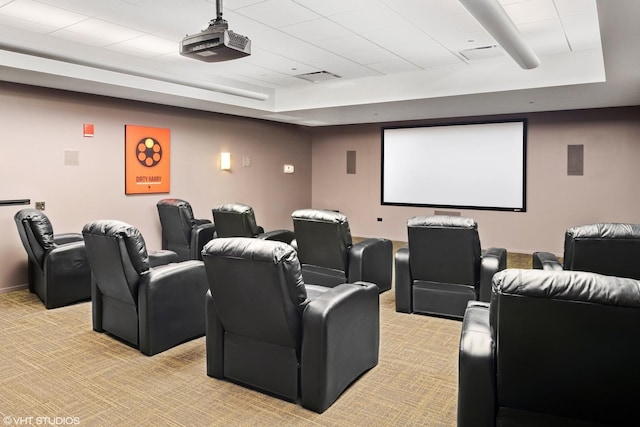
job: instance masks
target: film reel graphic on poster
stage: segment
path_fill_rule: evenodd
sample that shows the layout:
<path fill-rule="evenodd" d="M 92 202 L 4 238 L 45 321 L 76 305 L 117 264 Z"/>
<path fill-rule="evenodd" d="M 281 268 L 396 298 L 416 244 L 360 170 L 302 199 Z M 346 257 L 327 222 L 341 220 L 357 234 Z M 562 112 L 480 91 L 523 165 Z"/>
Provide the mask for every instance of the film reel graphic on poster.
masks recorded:
<path fill-rule="evenodd" d="M 170 129 L 132 125 L 125 125 L 125 194 L 141 194 L 168 193 L 170 189 Z"/>
<path fill-rule="evenodd" d="M 138 160 L 143 166 L 148 167 L 152 167 L 156 165 L 161 161 L 162 157 L 162 149 L 161 145 L 158 141 L 153 138 L 148 137 L 140 140 L 136 148 L 136 155 Z"/>

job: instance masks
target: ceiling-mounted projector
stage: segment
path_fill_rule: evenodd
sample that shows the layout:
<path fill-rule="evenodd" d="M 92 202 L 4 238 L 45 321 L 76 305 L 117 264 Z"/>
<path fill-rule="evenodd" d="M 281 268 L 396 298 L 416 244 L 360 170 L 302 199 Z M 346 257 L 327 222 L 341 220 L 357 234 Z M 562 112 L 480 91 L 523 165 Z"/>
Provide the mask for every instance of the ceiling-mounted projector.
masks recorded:
<path fill-rule="evenodd" d="M 217 0 L 217 19 L 210 21 L 209 27 L 197 34 L 192 35 L 188 35 L 180 42 L 180 54 L 184 56 L 207 62 L 218 62 L 241 58 L 251 54 L 251 42 L 248 37 L 235 33 L 228 29 L 228 25 L 226 20 L 222 19 L 222 0 Z"/>

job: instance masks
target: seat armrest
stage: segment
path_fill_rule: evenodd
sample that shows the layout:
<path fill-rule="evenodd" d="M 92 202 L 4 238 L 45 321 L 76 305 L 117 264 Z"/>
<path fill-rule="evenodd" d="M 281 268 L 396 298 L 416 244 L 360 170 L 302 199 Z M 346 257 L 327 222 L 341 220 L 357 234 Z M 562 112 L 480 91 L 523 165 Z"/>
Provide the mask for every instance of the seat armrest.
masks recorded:
<path fill-rule="evenodd" d="M 84 241 L 75 241 L 57 246 L 50 250 L 44 259 L 44 272 L 47 289 L 44 296 L 44 303 L 47 308 L 61 307 L 70 303 L 90 299 L 91 295 L 90 285 L 91 281 L 91 272 Z"/>
<path fill-rule="evenodd" d="M 562 271 L 563 267 L 558 258 L 554 254 L 547 252 L 534 252 L 532 256 L 532 265 L 534 269 L 539 269 L 551 271 Z"/>
<path fill-rule="evenodd" d="M 491 335 L 490 327 L 489 304 L 484 302 L 470 301 L 467 306 L 462 324 L 459 354 L 457 427 L 482 427 L 495 425 L 496 406 L 496 375 L 494 367 L 494 345 Z"/>
<path fill-rule="evenodd" d="M 151 268 L 157 267 L 166 264 L 179 262 L 179 257 L 176 252 L 169 250 L 156 250 L 152 251 L 149 251 L 148 255 L 149 259 L 149 264 Z"/>
<path fill-rule="evenodd" d="M 363 281 L 373 283 L 377 285 L 380 293 L 391 289 L 392 275 L 393 251 L 391 240 L 380 238 L 368 238 L 351 246 L 349 250 L 349 261 L 348 282 Z"/>
<path fill-rule="evenodd" d="M 282 229 L 278 230 L 274 230 L 262 233 L 255 237 L 260 239 L 267 240 L 278 241 L 290 244 L 295 238 L 293 231 Z"/>
<path fill-rule="evenodd" d="M 81 233 L 62 233 L 58 234 L 54 234 L 54 243 L 60 245 L 61 245 L 73 242 L 82 241 L 83 237 Z"/>
<path fill-rule="evenodd" d="M 396 312 L 411 313 L 413 312 L 412 307 L 413 306 L 412 299 L 412 279 L 409 259 L 410 251 L 408 246 L 405 246 L 398 249 L 395 256 L 395 294 Z"/>
<path fill-rule="evenodd" d="M 302 314 L 303 334 L 301 356 L 301 403 L 303 407 L 321 413 L 331 405 L 350 383 L 367 370 L 378 364 L 379 348 L 379 295 L 377 286 L 370 283 L 358 282 L 350 284 L 342 284 L 332 288 L 307 304 Z"/>
<path fill-rule="evenodd" d="M 201 221 L 208 221 L 197 226 L 192 229 L 190 249 L 191 253 L 191 259 L 202 260 L 202 250 L 205 244 L 214 238 L 215 232 L 215 225 L 206 219 Z"/>
<path fill-rule="evenodd" d="M 153 355 L 193 338 L 203 336 L 205 332 L 205 296 L 208 289 L 208 285 L 203 262 L 193 260 L 159 266 L 151 269 L 141 277 L 138 289 L 139 333 L 139 347 L 142 354 Z"/>
<path fill-rule="evenodd" d="M 507 261 L 507 250 L 504 248 L 491 247 L 484 251 L 481 261 L 480 282 L 479 294 L 478 296 L 480 301 L 490 302 L 492 288 L 491 283 L 494 274 L 505 269 Z"/>
<path fill-rule="evenodd" d="M 207 219 L 193 219 L 192 221 L 192 225 L 197 227 L 197 226 L 209 224 L 213 224 L 211 223 L 213 222 Z"/>

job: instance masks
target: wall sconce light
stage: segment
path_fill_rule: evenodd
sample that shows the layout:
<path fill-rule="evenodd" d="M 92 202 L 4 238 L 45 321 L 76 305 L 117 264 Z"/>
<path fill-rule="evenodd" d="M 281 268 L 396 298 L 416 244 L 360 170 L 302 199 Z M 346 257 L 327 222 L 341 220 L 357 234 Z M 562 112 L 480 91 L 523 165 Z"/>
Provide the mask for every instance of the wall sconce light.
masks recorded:
<path fill-rule="evenodd" d="M 227 171 L 231 170 L 231 156 L 229 152 L 221 152 L 220 155 L 220 170 Z"/>

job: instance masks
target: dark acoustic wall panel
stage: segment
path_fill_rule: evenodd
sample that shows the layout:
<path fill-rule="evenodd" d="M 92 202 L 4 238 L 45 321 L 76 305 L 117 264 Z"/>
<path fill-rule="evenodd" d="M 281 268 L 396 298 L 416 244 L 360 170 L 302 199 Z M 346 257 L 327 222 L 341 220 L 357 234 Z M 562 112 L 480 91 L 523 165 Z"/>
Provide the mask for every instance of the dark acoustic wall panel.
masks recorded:
<path fill-rule="evenodd" d="M 584 145 L 568 145 L 567 158 L 567 175 L 572 176 L 580 176 L 584 175 Z"/>
<path fill-rule="evenodd" d="M 348 174 L 356 174 L 356 151 L 347 151 L 346 172 Z"/>

